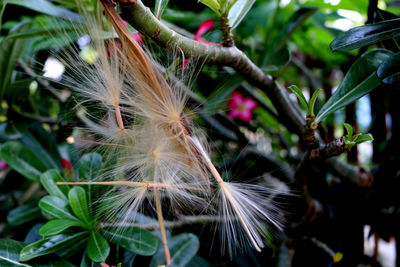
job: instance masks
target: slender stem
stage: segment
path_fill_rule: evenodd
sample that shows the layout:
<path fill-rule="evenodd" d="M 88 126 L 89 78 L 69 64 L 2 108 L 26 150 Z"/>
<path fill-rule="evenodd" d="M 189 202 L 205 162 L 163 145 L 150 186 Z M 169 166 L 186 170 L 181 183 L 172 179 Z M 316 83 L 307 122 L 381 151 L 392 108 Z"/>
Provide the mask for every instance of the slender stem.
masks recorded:
<path fill-rule="evenodd" d="M 178 48 L 188 57 L 197 58 L 206 62 L 232 67 L 250 83 L 264 91 L 276 108 L 281 122 L 284 125 L 291 131 L 302 137 L 303 134 L 305 121 L 295 104 L 290 99 L 286 89 L 281 86 L 270 76 L 266 74 L 259 68 L 240 50 L 236 47 L 224 47 L 204 44 L 183 36 L 172 30 L 161 22 L 151 13 L 150 9 L 146 8 L 140 0 L 117 0 L 121 9 L 123 18 L 127 21 L 140 32 L 155 41 L 161 47 L 173 52 Z M 102 3 L 114 7 L 111 0 L 102 0 Z M 346 178 L 353 179 L 353 177 L 343 176 Z M 330 164 L 333 169 L 334 164 Z M 332 162 L 337 160 L 335 158 Z"/>
<path fill-rule="evenodd" d="M 62 185 L 123 185 L 133 187 L 137 187 L 156 188 L 160 188 L 165 189 L 171 186 L 172 185 L 157 183 L 142 182 L 122 181 L 104 181 L 102 182 L 58 182 L 55 184 Z M 180 186 L 180 188 L 195 191 L 200 191 L 204 189 L 196 187 L 188 186 Z M 176 184 L 175 187 L 177 187 Z"/>
<path fill-rule="evenodd" d="M 220 18 L 220 25 L 222 33 L 222 45 L 225 47 L 230 47 L 234 46 L 234 42 L 232 34 L 230 25 L 229 24 L 228 18 L 226 14 L 222 14 Z"/>
<path fill-rule="evenodd" d="M 119 104 L 115 105 L 115 112 L 118 125 L 118 126 L 122 131 L 124 128 L 124 127 L 121 113 L 119 105 L 117 105 Z"/>
<path fill-rule="evenodd" d="M 164 226 L 166 229 L 177 228 L 182 227 L 186 225 L 200 224 L 204 225 L 204 224 L 220 222 L 224 222 L 224 218 L 220 216 L 200 215 L 194 216 L 184 216 L 180 217 L 176 220 L 172 221 L 168 221 L 164 220 Z M 149 222 L 144 224 L 140 223 L 102 223 L 101 226 L 102 228 L 115 226 L 126 227 L 136 227 L 148 230 L 158 230 L 160 226 L 159 226 L 158 222 Z M 232 220 L 237 220 L 237 217 L 233 217 Z"/>
<path fill-rule="evenodd" d="M 141 182 L 121 181 L 105 181 L 101 182 L 58 182 L 55 184 L 60 185 L 122 185 L 134 187 L 138 187 L 155 188 L 165 188 L 169 187 L 165 184 L 151 183 Z"/>
<path fill-rule="evenodd" d="M 161 203 L 159 190 L 158 192 L 157 188 L 154 192 L 154 197 L 156 208 L 157 213 L 158 221 L 160 228 L 161 236 L 164 249 L 165 257 L 167 265 L 170 265 L 171 261 L 170 256 L 170 251 L 169 251 L 167 239 L 166 234 L 162 212 L 162 208 Z"/>

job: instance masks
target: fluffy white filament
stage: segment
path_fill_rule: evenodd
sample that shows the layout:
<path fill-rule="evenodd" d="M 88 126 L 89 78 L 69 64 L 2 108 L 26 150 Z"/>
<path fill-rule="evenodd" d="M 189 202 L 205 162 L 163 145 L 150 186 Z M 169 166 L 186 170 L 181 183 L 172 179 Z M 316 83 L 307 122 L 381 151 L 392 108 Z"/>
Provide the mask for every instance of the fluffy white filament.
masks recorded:
<path fill-rule="evenodd" d="M 87 64 L 74 50 L 61 58 L 72 74 L 62 82 L 81 94 L 84 102 L 99 104 L 103 115 L 95 115 L 88 111 L 81 114 L 82 119 L 97 139 L 91 142 L 100 146 L 106 161 L 112 162 L 100 177 L 93 177 L 92 185 L 109 186 L 109 191 L 99 199 L 99 211 L 106 221 L 120 225 L 133 220 L 145 201 L 154 201 L 154 197 L 161 201 L 168 199 L 171 208 L 186 212 L 204 210 L 210 206 L 209 211 L 218 213 L 223 219 L 221 234 L 226 249 L 232 254 L 236 247 L 251 246 L 260 252 L 264 244 L 264 238 L 268 233 L 266 222 L 281 229 L 281 223 L 274 215 L 277 211 L 268 196 L 270 191 L 263 186 L 224 182 L 212 163 L 203 143 L 193 134 L 192 126 L 186 122 L 184 111 L 187 95 L 180 85 L 170 84 L 165 80 L 151 57 L 134 42 L 114 11 L 106 8 L 106 13 L 113 24 L 120 38 L 122 49 L 117 46 L 114 40 L 104 41 L 104 29 L 99 26 L 101 19 L 85 14 L 89 36 L 92 41 L 90 45 L 96 50 L 98 57 L 92 64 Z M 218 201 L 211 204 L 214 192 L 218 192 Z M 214 177 L 216 184 L 210 179 L 207 168 Z M 160 207 L 157 211 L 160 219 Z"/>

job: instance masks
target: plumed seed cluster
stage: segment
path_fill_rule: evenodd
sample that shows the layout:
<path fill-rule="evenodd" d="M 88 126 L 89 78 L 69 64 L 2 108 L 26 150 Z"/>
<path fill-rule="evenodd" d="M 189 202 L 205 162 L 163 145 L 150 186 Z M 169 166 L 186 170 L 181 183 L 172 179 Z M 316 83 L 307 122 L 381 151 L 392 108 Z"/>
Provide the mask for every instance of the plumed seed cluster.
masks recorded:
<path fill-rule="evenodd" d="M 270 191 L 262 186 L 224 182 L 211 161 L 206 149 L 206 144 L 193 133 L 198 132 L 187 121 L 184 110 L 187 99 L 187 93 L 183 87 L 167 82 L 154 60 L 135 40 L 109 0 L 101 0 L 104 7 L 104 12 L 117 34 L 122 47 L 113 39 L 104 40 L 106 32 L 111 32 L 110 28 L 102 26 L 104 21 L 100 12 L 95 16 L 84 13 L 86 28 L 81 34 L 88 33 L 91 38 L 91 43 L 97 54 L 97 60 L 90 64 L 86 63 L 74 50 L 60 58 L 72 71 L 70 76 L 64 79 L 64 83 L 81 94 L 84 101 L 96 104 L 102 115 L 83 113 L 81 117 L 91 132 L 100 139 L 94 142 L 102 149 L 106 159 L 114 162 L 100 178 L 96 177 L 90 183 L 109 187 L 108 192 L 99 200 L 104 220 L 121 224 L 133 220 L 145 201 L 154 202 L 156 207 L 167 200 L 172 209 L 209 212 L 222 217 L 221 234 L 226 248 L 230 254 L 238 247 L 252 247 L 259 251 L 264 245 L 264 239 L 267 234 L 266 222 L 281 228 L 281 222 L 275 217 L 276 208 L 269 197 Z M 162 234 L 163 234 L 162 211 L 156 208 Z M 167 262 L 169 254 L 165 234 L 163 240 Z"/>

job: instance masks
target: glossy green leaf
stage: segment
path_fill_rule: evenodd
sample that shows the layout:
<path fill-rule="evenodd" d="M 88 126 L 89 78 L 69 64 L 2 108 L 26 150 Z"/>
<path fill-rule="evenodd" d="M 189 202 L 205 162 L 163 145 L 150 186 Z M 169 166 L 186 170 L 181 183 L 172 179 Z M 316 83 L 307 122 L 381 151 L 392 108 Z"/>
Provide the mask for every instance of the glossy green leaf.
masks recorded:
<path fill-rule="evenodd" d="M 357 144 L 360 144 L 368 141 L 372 141 L 374 140 L 372 136 L 369 134 L 363 134 L 361 135 L 356 139 L 353 141 Z"/>
<path fill-rule="evenodd" d="M 64 23 L 61 27 L 61 25 L 48 25 L 38 28 L 28 29 L 23 31 L 12 33 L 6 36 L 7 39 L 20 38 L 29 38 L 41 36 L 50 36 L 52 37 L 59 34 L 65 35 L 68 33 L 75 33 L 78 29 L 79 31 L 79 25 L 64 25 Z"/>
<path fill-rule="evenodd" d="M 95 262 L 104 262 L 108 256 L 110 251 L 110 247 L 108 243 L 100 233 L 96 231 L 91 231 L 88 244 L 88 254 L 89 258 Z"/>
<path fill-rule="evenodd" d="M 0 157 L 7 162 L 10 167 L 14 170 L 18 172 L 22 175 L 27 178 L 35 181 L 39 181 L 41 174 L 47 169 L 43 162 L 29 149 L 21 143 L 13 141 L 9 141 L 2 145 L 0 149 Z"/>
<path fill-rule="evenodd" d="M 155 16 L 159 19 L 161 19 L 162 15 L 164 12 L 168 4 L 169 0 L 155 0 L 155 5 L 154 12 Z"/>
<path fill-rule="evenodd" d="M 29 230 L 24 239 L 24 242 L 27 244 L 35 242 L 41 239 L 42 237 L 38 234 L 39 230 L 44 224 L 45 223 L 38 223 L 34 225 L 29 229 Z"/>
<path fill-rule="evenodd" d="M 318 90 L 315 90 L 309 102 L 308 108 L 308 112 L 307 116 L 313 116 L 315 115 L 314 112 L 315 103 L 319 94 L 321 89 L 316 89 Z"/>
<path fill-rule="evenodd" d="M 305 8 L 301 8 L 294 13 L 285 24 L 284 28 L 280 30 L 280 34 L 276 37 L 272 39 L 273 41 L 268 46 L 265 51 L 266 51 L 262 58 L 262 62 L 261 66 L 264 71 L 275 71 L 286 65 L 290 58 L 290 54 L 287 45 L 288 41 L 292 36 L 304 23 L 309 17 L 315 13 L 317 9 L 315 8 L 303 7 Z"/>
<path fill-rule="evenodd" d="M 385 21 L 366 25 L 354 28 L 344 33 L 335 39 L 330 45 L 331 51 L 347 51 L 355 49 L 372 44 L 385 40 L 392 38 L 396 38 L 400 36 L 400 19 L 393 19 Z"/>
<path fill-rule="evenodd" d="M 196 255 L 196 256 L 193 257 L 187 265 L 187 266 L 194 267 L 209 267 L 211 266 L 205 259 L 201 257 Z"/>
<path fill-rule="evenodd" d="M 36 218 L 41 216 L 40 210 L 36 203 L 28 203 L 30 204 L 25 204 L 18 207 L 10 211 L 7 215 L 7 222 L 11 225 L 16 226 L 30 221 Z"/>
<path fill-rule="evenodd" d="M 49 1 L 45 0 L 5 0 L 7 4 L 12 4 L 21 6 L 29 9 L 49 15 L 56 17 L 59 17 L 77 21 L 80 20 L 80 16 L 77 14 L 69 10 L 53 4 Z"/>
<path fill-rule="evenodd" d="M 295 94 L 302 104 L 305 109 L 308 110 L 308 104 L 306 99 L 304 95 L 300 89 L 295 85 L 291 85 L 290 87 L 289 85 L 289 89 Z"/>
<path fill-rule="evenodd" d="M 39 235 L 45 237 L 52 236 L 58 234 L 71 227 L 76 226 L 83 226 L 82 222 L 76 220 L 64 219 L 55 219 L 57 220 L 52 220 L 48 222 L 40 228 L 39 233 Z"/>
<path fill-rule="evenodd" d="M 2 19 L 6 5 L 7 3 L 4 1 L 0 1 L 0 32 L 2 28 Z M 1 43 L 1 39 L 0 41 Z"/>
<path fill-rule="evenodd" d="M 122 229 L 114 227 L 109 227 L 102 230 L 102 234 L 103 232 L 106 237 L 110 238 L 111 242 L 116 244 L 130 251 L 139 255 L 147 256 L 151 256 L 157 251 L 159 244 L 158 238 L 152 233 L 146 230 L 141 229 L 136 227 L 129 227 Z"/>
<path fill-rule="evenodd" d="M 285 66 L 290 62 L 291 58 L 291 54 L 289 50 L 287 45 L 284 45 L 282 48 L 275 52 L 266 54 L 263 61 L 262 70 L 266 72 L 270 72 L 277 71 Z"/>
<path fill-rule="evenodd" d="M 19 262 L 19 254 L 22 249 L 25 245 L 25 243 L 13 240 L 7 239 L 0 239 L 0 266 L 5 267 L 30 267 L 30 265 L 24 264 Z"/>
<path fill-rule="evenodd" d="M 221 16 L 220 11 L 221 6 L 220 5 L 218 1 L 219 0 L 199 0 L 199 2 L 200 2 L 207 6 L 212 10 L 219 16 Z"/>
<path fill-rule="evenodd" d="M 93 223 L 93 219 L 89 212 L 87 200 L 85 190 L 81 187 L 74 187 L 69 191 L 68 196 L 69 202 L 74 213 L 79 219 L 87 225 L 89 226 Z"/>
<path fill-rule="evenodd" d="M 351 139 L 353 136 L 353 128 L 350 124 L 344 123 L 344 127 L 346 128 L 348 138 Z"/>
<path fill-rule="evenodd" d="M 64 181 L 64 180 L 58 171 L 53 169 L 48 171 L 41 175 L 40 180 L 41 183 L 48 193 L 51 195 L 67 200 L 67 196 L 69 189 L 70 188 L 66 185 L 58 185 L 55 183 Z"/>
<path fill-rule="evenodd" d="M 65 200 L 61 198 L 59 198 L 55 196 L 44 196 L 39 202 L 39 206 L 43 213 L 51 218 L 64 219 L 78 220 L 77 218 L 72 215 L 70 210 L 68 201 Z"/>
<path fill-rule="evenodd" d="M 237 0 L 235 4 L 230 8 L 228 16 L 228 20 L 232 30 L 233 29 L 236 28 L 246 15 L 249 11 L 255 2 L 255 0 Z"/>
<path fill-rule="evenodd" d="M 285 26 L 281 31 L 280 35 L 275 39 L 270 49 L 269 48 L 269 53 L 274 53 L 280 50 L 287 42 L 290 38 L 304 23 L 307 19 L 317 11 L 317 8 L 303 7 L 296 11 L 289 19 L 285 24 Z"/>
<path fill-rule="evenodd" d="M 88 180 L 96 179 L 98 174 L 102 164 L 102 159 L 100 155 L 96 153 L 88 153 L 90 154 L 86 154 L 79 160 L 78 164 L 79 168 L 79 178 L 81 179 Z"/>
<path fill-rule="evenodd" d="M 376 74 L 376 70 L 381 63 L 392 56 L 393 52 L 383 49 L 375 49 L 364 54 L 354 63 L 346 74 L 342 82 L 334 93 L 322 107 L 317 114 L 315 121 L 319 122 L 327 116 L 353 102 L 367 94 L 379 85 L 380 81 Z"/>
<path fill-rule="evenodd" d="M 168 240 L 168 245 L 170 250 L 171 258 L 171 264 L 168 266 L 175 267 L 181 267 L 186 266 L 192 259 L 196 254 L 199 248 L 199 242 L 198 237 L 190 233 L 183 233 L 173 237 Z M 163 248 L 161 247 L 157 252 L 152 258 L 150 265 L 150 267 L 154 267 L 166 264 L 165 263 L 165 260 Z"/>
<path fill-rule="evenodd" d="M 55 168 L 61 170 L 60 162 L 61 158 L 57 149 L 57 144 L 55 136 L 51 135 L 49 132 L 44 129 L 40 123 L 34 123 L 29 125 L 28 129 L 29 133 L 27 133 L 22 137 L 21 142 L 25 144 L 29 148 L 45 163 L 48 168 Z"/>
<path fill-rule="evenodd" d="M 9 85 L 12 81 L 12 75 L 17 63 L 18 59 L 23 56 L 27 47 L 27 42 L 30 40 L 20 40 L 16 39 L 8 40 L 5 39 L 0 42 L 0 95 L 0 99 L 2 99 L 7 90 Z M 27 29 L 31 26 L 31 20 L 24 20 L 20 22 L 9 31 L 9 33 L 15 33 L 23 31 Z"/>
<path fill-rule="evenodd" d="M 67 234 L 62 234 L 46 238 L 43 239 L 28 245 L 21 250 L 19 261 L 25 261 L 44 255 L 50 254 L 72 246 L 84 240 L 88 237 L 88 232 L 80 232 L 73 234 L 69 233 Z"/>
<path fill-rule="evenodd" d="M 379 78 L 383 83 L 393 85 L 399 85 L 400 83 L 400 53 L 396 53 L 396 54 L 384 61 L 379 67 L 377 71 L 377 74 Z"/>

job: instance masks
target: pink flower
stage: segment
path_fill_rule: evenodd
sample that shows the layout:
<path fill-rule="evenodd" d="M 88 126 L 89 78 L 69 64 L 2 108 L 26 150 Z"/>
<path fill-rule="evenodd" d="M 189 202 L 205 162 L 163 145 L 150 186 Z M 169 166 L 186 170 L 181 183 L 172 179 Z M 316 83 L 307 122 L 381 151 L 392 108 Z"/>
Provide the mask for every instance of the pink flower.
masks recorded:
<path fill-rule="evenodd" d="M 101 265 L 99 266 L 104 267 L 110 267 L 109 265 L 104 262 L 103 262 L 99 264 Z M 116 266 L 111 266 L 111 267 L 115 267 Z"/>
<path fill-rule="evenodd" d="M 214 23 L 215 23 L 213 19 L 212 19 L 204 21 L 200 24 L 195 35 L 194 40 L 210 45 L 218 45 L 218 44 L 204 40 L 202 37 L 202 35 L 209 31 L 214 27 Z"/>
<path fill-rule="evenodd" d="M 0 160 L 0 171 L 6 170 L 8 168 L 8 164 L 3 160 Z"/>
<path fill-rule="evenodd" d="M 134 33 L 133 36 L 136 41 L 140 46 L 141 44 L 143 40 L 142 41 L 142 36 L 138 33 Z M 123 21 L 123 23 L 127 26 L 130 24 L 126 21 Z"/>
<path fill-rule="evenodd" d="M 228 117 L 232 119 L 237 118 L 238 118 L 246 122 L 250 122 L 252 118 L 252 111 L 258 106 L 256 102 L 256 101 L 249 97 L 245 97 L 240 93 L 236 91 L 231 94 L 231 95 L 227 105 L 230 111 L 228 115 Z"/>
<path fill-rule="evenodd" d="M 133 36 L 136 41 L 139 45 L 141 45 L 143 40 L 141 35 L 138 33 L 134 33 Z"/>
<path fill-rule="evenodd" d="M 210 45 L 219 45 L 219 44 L 207 41 L 202 38 L 202 35 L 209 31 L 214 27 L 214 23 L 215 23 L 213 19 L 209 19 L 211 20 L 207 20 L 201 23 L 198 28 L 194 37 L 194 40 L 197 41 Z M 183 69 L 185 69 L 189 61 L 189 58 L 186 58 L 183 63 L 181 67 Z"/>

